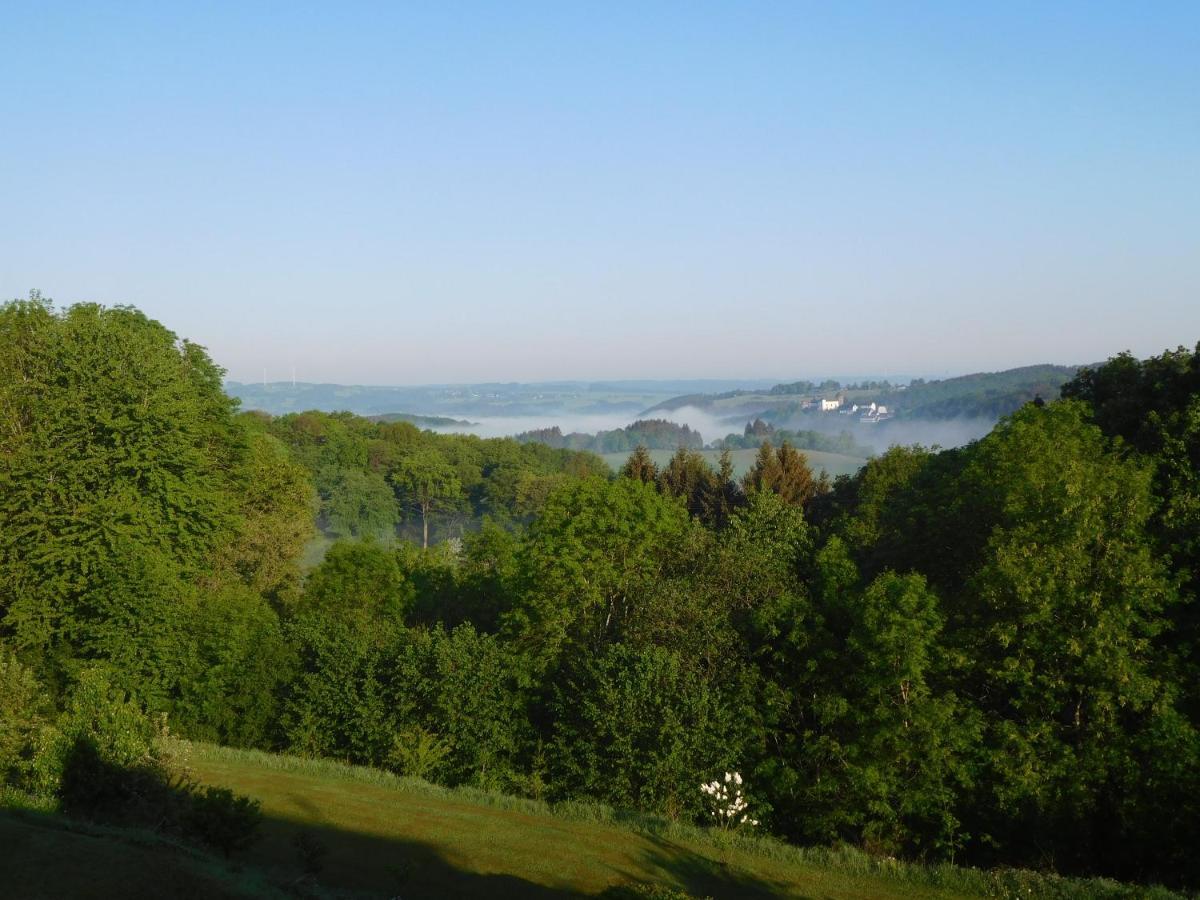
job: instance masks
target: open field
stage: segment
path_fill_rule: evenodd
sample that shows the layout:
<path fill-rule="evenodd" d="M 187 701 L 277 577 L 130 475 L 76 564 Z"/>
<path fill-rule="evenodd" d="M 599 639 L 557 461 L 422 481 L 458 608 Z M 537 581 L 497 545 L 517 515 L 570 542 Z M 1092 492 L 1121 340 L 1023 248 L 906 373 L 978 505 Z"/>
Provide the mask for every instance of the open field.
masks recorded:
<path fill-rule="evenodd" d="M 801 450 L 814 471 L 826 471 L 831 478 L 843 474 L 853 474 L 866 463 L 865 459 L 840 454 L 809 450 Z M 752 466 L 758 451 L 754 449 L 741 449 L 731 451 L 735 475 L 740 478 Z M 613 470 L 620 470 L 630 454 L 622 452 L 601 455 Z M 651 450 L 650 454 L 655 463 L 660 466 L 668 462 L 674 451 L 666 450 Z M 712 450 L 698 451 L 715 468 L 719 462 L 720 451 Z"/>

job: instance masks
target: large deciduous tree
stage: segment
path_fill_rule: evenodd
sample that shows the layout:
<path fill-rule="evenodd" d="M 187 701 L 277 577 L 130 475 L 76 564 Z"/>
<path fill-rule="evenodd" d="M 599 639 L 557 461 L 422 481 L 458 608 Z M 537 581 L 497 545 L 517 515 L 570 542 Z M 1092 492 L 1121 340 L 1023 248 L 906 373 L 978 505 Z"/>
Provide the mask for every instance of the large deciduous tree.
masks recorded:
<path fill-rule="evenodd" d="M 235 403 L 222 392 L 221 373 L 202 350 L 131 308 L 78 305 L 59 313 L 37 298 L 0 307 L 0 625 L 17 646 L 43 651 L 69 670 L 71 658 L 116 650 L 109 643 L 127 640 L 115 623 L 123 619 L 160 618 L 169 614 L 145 606 L 170 604 L 198 579 L 212 573 L 216 550 L 236 539 L 238 502 L 230 478 L 246 452 L 244 435 L 231 416 Z"/>
<path fill-rule="evenodd" d="M 431 450 L 419 450 L 405 456 L 398 461 L 390 476 L 403 505 L 420 516 L 422 527 L 422 547 L 428 547 L 430 520 L 437 512 L 451 508 L 462 500 L 462 487 L 457 473 L 441 454 Z"/>

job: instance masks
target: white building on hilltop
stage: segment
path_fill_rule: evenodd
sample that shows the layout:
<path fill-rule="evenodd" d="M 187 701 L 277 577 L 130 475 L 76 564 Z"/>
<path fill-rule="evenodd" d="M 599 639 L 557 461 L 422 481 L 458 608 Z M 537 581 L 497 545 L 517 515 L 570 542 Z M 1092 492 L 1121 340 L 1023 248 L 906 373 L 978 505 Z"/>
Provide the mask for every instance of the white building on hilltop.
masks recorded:
<path fill-rule="evenodd" d="M 840 408 L 842 404 L 842 398 L 833 399 L 820 399 L 820 411 L 825 412 L 834 411 Z"/>

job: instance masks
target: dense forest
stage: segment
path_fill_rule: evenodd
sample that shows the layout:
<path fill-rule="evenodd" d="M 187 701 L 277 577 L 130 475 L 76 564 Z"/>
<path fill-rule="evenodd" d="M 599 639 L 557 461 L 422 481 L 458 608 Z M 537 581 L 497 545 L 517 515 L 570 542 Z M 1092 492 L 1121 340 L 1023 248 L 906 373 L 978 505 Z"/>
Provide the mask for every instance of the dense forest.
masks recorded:
<path fill-rule="evenodd" d="M 240 414 L 206 352 L 133 309 L 78 305 L 59 311 L 39 297 L 0 306 L 0 797 L 67 796 L 67 755 L 82 741 L 110 765 L 132 763 L 162 720 L 183 737 L 362 762 L 448 784 L 471 784 L 550 799 L 589 798 L 695 821 L 706 812 L 700 785 L 737 770 L 758 828 L 804 844 L 852 843 L 879 855 L 1026 866 L 1200 887 L 1200 615 L 1200 346 L 1141 361 L 1123 355 L 1077 374 L 1054 403 L 1022 405 L 983 439 L 948 452 L 896 446 L 834 483 L 816 478 L 791 443 L 762 440 L 756 465 L 741 482 L 684 447 L 660 470 L 642 450 L 614 477 L 594 455 L 515 441 L 433 435 L 405 422 L 374 422 L 349 414 Z M 314 565 L 304 555 L 321 534 L 334 541 Z"/>

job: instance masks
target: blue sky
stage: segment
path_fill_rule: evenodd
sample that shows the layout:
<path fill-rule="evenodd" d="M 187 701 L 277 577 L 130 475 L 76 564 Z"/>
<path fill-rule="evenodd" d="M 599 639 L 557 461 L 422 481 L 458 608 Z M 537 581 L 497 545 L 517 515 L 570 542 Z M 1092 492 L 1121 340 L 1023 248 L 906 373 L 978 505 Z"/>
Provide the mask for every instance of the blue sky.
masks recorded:
<path fill-rule="evenodd" d="M 315 380 L 386 383 L 583 378 L 959 373 L 1039 362 L 1088 362 L 1128 348 L 1141 356 L 1200 340 L 1200 3 L 784 3 L 62 4 L 0 4 L 0 298 L 38 288 L 60 302 L 132 303 L 210 350 L 232 377 Z"/>

